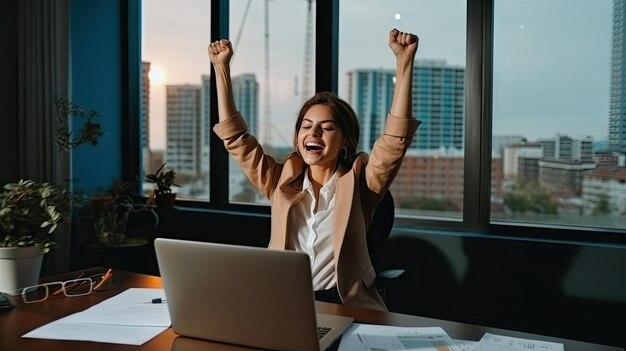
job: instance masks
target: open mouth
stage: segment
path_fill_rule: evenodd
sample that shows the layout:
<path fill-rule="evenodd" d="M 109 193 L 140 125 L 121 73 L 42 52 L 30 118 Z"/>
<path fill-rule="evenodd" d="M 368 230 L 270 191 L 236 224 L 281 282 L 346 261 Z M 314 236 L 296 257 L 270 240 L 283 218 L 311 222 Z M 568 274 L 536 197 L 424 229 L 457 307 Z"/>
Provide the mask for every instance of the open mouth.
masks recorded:
<path fill-rule="evenodd" d="M 324 147 L 322 144 L 316 143 L 307 143 L 305 146 L 306 150 L 309 151 L 320 151 L 324 149 Z"/>

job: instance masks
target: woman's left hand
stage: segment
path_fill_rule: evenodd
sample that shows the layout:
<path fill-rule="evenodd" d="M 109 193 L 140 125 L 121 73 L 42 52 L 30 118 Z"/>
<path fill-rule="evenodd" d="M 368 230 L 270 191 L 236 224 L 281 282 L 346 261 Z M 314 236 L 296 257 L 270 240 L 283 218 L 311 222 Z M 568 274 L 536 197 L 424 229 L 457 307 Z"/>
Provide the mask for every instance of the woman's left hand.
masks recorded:
<path fill-rule="evenodd" d="M 393 52 L 398 58 L 404 56 L 409 56 L 412 60 L 416 53 L 418 47 L 419 39 L 416 35 L 406 32 L 401 32 L 394 28 L 390 33 L 389 38 L 389 45 Z"/>

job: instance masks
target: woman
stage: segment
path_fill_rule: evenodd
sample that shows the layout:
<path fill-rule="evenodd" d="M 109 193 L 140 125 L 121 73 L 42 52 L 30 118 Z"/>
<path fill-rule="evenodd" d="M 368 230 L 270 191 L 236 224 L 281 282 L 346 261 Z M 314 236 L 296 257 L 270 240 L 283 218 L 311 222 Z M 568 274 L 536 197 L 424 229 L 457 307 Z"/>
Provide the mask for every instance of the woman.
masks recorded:
<path fill-rule="evenodd" d="M 289 249 L 305 252 L 310 256 L 314 288 L 318 299 L 366 308 L 387 310 L 375 286 L 375 272 L 370 260 L 365 236 L 375 209 L 399 169 L 405 153 L 419 124 L 412 116 L 412 78 L 413 64 L 418 45 L 417 36 L 394 29 L 389 33 L 389 45 L 396 58 L 396 84 L 391 108 L 387 118 L 385 130 L 375 144 L 370 154 L 356 153 L 359 133 L 359 125 L 355 112 L 346 102 L 329 92 L 320 92 L 304 103 L 296 121 L 294 141 L 295 151 L 281 163 L 266 155 L 257 140 L 249 134 L 245 121 L 235 106 L 230 77 L 230 62 L 233 52 L 231 43 L 224 39 L 211 43 L 208 48 L 209 56 L 214 68 L 217 87 L 219 123 L 214 126 L 214 131 L 224 142 L 226 149 L 237 162 L 255 187 L 267 197 L 271 204 L 271 236 L 269 247 L 273 249 Z"/>

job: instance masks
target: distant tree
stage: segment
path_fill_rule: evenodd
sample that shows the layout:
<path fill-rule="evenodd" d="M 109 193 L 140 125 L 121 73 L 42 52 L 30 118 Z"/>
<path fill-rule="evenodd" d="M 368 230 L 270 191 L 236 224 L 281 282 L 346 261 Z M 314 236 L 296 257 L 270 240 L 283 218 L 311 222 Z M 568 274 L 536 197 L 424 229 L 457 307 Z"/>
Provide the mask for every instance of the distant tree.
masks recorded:
<path fill-rule="evenodd" d="M 613 210 L 613 208 L 610 203 L 610 197 L 606 194 L 603 193 L 598 195 L 598 197 L 597 201 L 594 201 L 594 207 L 592 211 L 592 215 L 608 215 L 612 214 Z"/>
<path fill-rule="evenodd" d="M 514 192 L 508 192 L 504 194 L 504 203 L 507 208 L 512 212 L 517 213 L 522 213 L 527 212 L 530 208 L 529 200 L 527 195 Z"/>
<path fill-rule="evenodd" d="M 550 198 L 550 195 L 536 182 L 518 182 L 511 186 L 504 195 L 504 205 L 512 212 L 519 213 L 523 213 L 558 214 L 558 204 Z"/>

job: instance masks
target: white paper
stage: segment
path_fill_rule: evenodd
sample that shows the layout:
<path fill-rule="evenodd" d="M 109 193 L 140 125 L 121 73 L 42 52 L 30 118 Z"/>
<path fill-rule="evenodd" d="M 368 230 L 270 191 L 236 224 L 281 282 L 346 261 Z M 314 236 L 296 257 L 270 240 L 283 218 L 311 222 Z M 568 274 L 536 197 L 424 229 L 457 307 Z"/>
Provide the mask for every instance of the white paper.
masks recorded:
<path fill-rule="evenodd" d="M 438 327 L 403 327 L 376 325 L 353 323 L 343 334 L 338 351 L 379 351 L 402 350 L 437 351 L 460 351 L 456 344 L 442 328 Z"/>
<path fill-rule="evenodd" d="M 88 309 L 65 317 L 38 328 L 24 335 L 25 338 L 36 338 L 66 340 L 78 340 L 137 345 L 142 344 L 169 328 L 171 322 L 166 303 L 154 304 L 150 301 L 155 298 L 164 298 L 163 289 L 141 288 L 131 288 Z"/>
<path fill-rule="evenodd" d="M 106 325 L 94 324 L 86 324 L 66 323 L 58 321 L 47 324 L 28 333 L 23 336 L 25 338 L 33 338 L 63 340 L 68 340 L 91 341 L 105 343 L 110 343 L 134 345 L 141 345 L 169 328 L 167 327 L 155 327 Z"/>
<path fill-rule="evenodd" d="M 84 311 L 65 317 L 66 322 L 138 326 L 169 326 L 171 322 L 166 302 L 157 304 L 151 302 L 153 298 L 158 298 L 165 299 L 163 289 L 147 288 L 132 288 L 97 304 Z"/>
<path fill-rule="evenodd" d="M 525 351 L 529 350 L 542 351 L 564 351 L 564 344 L 549 342 L 519 338 L 496 335 L 488 333 L 485 333 L 479 343 L 479 351 Z"/>

